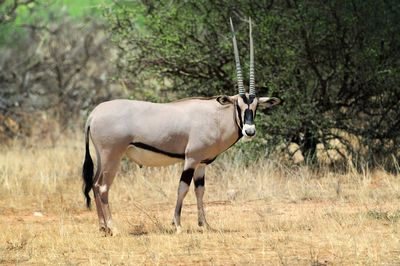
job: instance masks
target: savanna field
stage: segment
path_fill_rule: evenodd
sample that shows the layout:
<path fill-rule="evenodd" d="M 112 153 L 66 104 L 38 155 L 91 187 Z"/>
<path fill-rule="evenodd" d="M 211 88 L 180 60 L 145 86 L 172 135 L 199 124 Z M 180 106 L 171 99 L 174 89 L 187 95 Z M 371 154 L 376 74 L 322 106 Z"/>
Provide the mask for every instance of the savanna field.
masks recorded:
<path fill-rule="evenodd" d="M 286 166 L 282 163 L 264 160 L 246 166 L 234 160 L 236 150 L 231 150 L 208 167 L 206 174 L 205 208 L 208 221 L 213 229 L 203 230 L 197 226 L 197 209 L 193 186 L 185 199 L 182 215 L 183 233 L 176 234 L 171 224 L 176 198 L 177 187 L 182 166 L 178 165 L 164 168 L 140 168 L 124 159 L 110 193 L 110 202 L 114 220 L 120 233 L 112 237 L 104 237 L 98 230 L 98 220 L 95 210 L 89 211 L 85 208 L 80 174 L 84 148 L 82 135 L 60 137 L 53 146 L 46 141 L 35 141 L 3 146 L 0 156 L 0 265 L 7 265 L 203 265 L 400 265 L 400 177 L 380 170 L 358 172 L 351 168 L 337 173 L 322 169 L 313 170 L 305 166 Z"/>
<path fill-rule="evenodd" d="M 0 265 L 291 265 L 400 265 L 400 0 L 309 1 L 303 0 L 272 1 L 146 0 L 0 0 Z M 257 136 L 251 143 L 237 143 L 206 168 L 204 201 L 206 218 L 211 228 L 200 228 L 193 182 L 183 204 L 181 220 L 182 232 L 178 235 L 172 222 L 183 164 L 161 168 L 139 167 L 124 157 L 110 191 L 109 202 L 117 234 L 106 237 L 99 230 L 98 218 L 92 192 L 92 210 L 87 210 L 82 190 L 82 167 L 85 149 L 83 127 L 90 112 L 100 103 L 114 99 L 130 99 L 163 103 L 191 97 L 214 97 L 221 105 L 220 109 L 209 109 L 191 102 L 175 112 L 171 109 L 131 107 L 122 104 L 99 112 L 106 117 L 111 113 L 121 115 L 111 123 L 100 123 L 100 129 L 112 128 L 116 130 L 99 132 L 107 154 L 113 138 L 118 139 L 122 132 L 141 147 L 176 157 L 181 149 L 161 150 L 160 140 L 194 139 L 196 158 L 228 142 L 207 136 L 208 132 L 236 132 L 236 126 Z M 151 123 L 152 133 L 165 132 L 164 137 L 135 138 L 138 126 L 145 128 Z M 235 113 L 226 113 L 226 104 L 235 104 Z M 169 116 L 171 122 L 163 121 L 163 115 Z M 91 156 L 96 158 L 91 141 Z"/>

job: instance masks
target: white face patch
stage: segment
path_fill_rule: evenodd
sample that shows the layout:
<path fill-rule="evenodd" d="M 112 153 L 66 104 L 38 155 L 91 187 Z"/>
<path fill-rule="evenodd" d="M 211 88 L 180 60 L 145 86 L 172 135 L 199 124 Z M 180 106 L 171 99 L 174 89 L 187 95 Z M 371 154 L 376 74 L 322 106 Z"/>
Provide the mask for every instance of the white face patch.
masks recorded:
<path fill-rule="evenodd" d="M 254 137 L 256 132 L 255 125 L 251 125 L 245 124 L 243 126 L 242 133 L 245 141 L 246 140 L 250 140 Z"/>

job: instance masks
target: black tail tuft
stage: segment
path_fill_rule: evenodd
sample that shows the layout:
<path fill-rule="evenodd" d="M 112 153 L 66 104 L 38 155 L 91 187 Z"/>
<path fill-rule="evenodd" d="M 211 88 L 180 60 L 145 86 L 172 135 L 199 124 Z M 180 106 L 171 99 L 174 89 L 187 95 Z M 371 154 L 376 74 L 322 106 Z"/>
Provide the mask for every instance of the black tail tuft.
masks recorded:
<path fill-rule="evenodd" d="M 84 180 L 83 187 L 83 192 L 86 198 L 86 204 L 88 209 L 90 209 L 91 205 L 91 199 L 89 193 L 91 190 L 93 186 L 93 182 L 94 166 L 92 159 L 90 155 L 89 146 L 89 135 L 90 127 L 88 127 L 86 134 L 86 139 L 85 158 L 83 166 L 82 174 L 83 182 Z"/>

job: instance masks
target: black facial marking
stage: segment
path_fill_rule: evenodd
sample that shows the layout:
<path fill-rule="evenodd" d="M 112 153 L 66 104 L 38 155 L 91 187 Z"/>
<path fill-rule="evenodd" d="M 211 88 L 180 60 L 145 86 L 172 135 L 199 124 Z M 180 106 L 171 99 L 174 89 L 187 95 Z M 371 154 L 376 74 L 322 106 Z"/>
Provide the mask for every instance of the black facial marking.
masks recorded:
<path fill-rule="evenodd" d="M 244 103 L 248 104 L 248 100 L 246 96 L 247 95 L 240 95 L 242 99 L 244 102 Z"/>
<path fill-rule="evenodd" d="M 248 99 L 246 96 L 247 95 L 241 95 L 242 100 L 243 98 L 244 103 L 248 105 L 252 104 L 254 100 L 256 97 L 257 96 L 251 95 L 250 94 Z"/>
<path fill-rule="evenodd" d="M 156 153 L 160 153 L 165 155 L 169 157 L 181 159 L 185 159 L 185 155 L 183 154 L 172 153 L 170 152 L 164 151 L 152 146 L 139 142 L 132 142 L 131 145 L 135 145 L 134 146 L 139 148 L 148 150 Z"/>
<path fill-rule="evenodd" d="M 238 130 L 238 137 L 234 144 L 238 141 L 241 140 L 239 139 L 243 137 L 242 131 L 239 129 Z"/>
<path fill-rule="evenodd" d="M 182 181 L 186 183 L 186 184 L 190 186 L 191 181 L 194 173 L 194 169 L 190 169 L 192 168 L 185 170 L 184 170 L 181 175 L 180 181 Z"/>
<path fill-rule="evenodd" d="M 254 124 L 253 119 L 253 111 L 249 109 L 246 109 L 244 113 L 244 123 L 250 125 Z"/>
<path fill-rule="evenodd" d="M 248 102 L 249 106 L 252 102 L 253 104 L 253 102 L 256 97 L 257 96 L 251 95 L 249 97 L 249 104 Z"/>
<path fill-rule="evenodd" d="M 243 128 L 243 123 L 242 119 L 241 110 L 239 106 L 240 105 L 236 105 L 237 109 L 237 111 L 239 119 L 239 124 L 240 128 Z"/>
<path fill-rule="evenodd" d="M 194 181 L 195 188 L 200 187 L 198 186 L 203 186 L 204 188 L 205 182 L 204 176 L 202 177 L 201 177 L 195 180 Z"/>

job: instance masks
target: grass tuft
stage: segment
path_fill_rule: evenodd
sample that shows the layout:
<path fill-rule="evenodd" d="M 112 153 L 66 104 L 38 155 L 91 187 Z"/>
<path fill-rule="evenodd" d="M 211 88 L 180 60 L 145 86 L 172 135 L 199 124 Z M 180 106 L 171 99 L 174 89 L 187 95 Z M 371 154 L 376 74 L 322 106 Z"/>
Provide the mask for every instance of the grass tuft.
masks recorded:
<path fill-rule="evenodd" d="M 97 211 L 87 211 L 81 189 L 81 169 L 84 153 L 84 144 L 81 136 L 67 136 L 59 140 L 55 146 L 39 142 L 2 147 L 0 158 L 0 264 L 50 265 L 55 264 L 129 264 L 184 265 L 188 264 L 243 265 L 337 265 L 395 265 L 400 264 L 399 233 L 400 210 L 398 206 L 400 191 L 400 177 L 380 170 L 372 171 L 365 167 L 361 173 L 350 168 L 347 172 L 335 173 L 325 169 L 311 169 L 305 166 L 289 166 L 273 160 L 259 160 L 245 167 L 237 158 L 234 150 L 230 150 L 206 169 L 206 193 L 204 199 L 207 219 L 213 230 L 203 230 L 197 227 L 197 207 L 194 192 L 189 192 L 185 200 L 182 212 L 183 234 L 176 235 L 171 224 L 182 165 L 159 168 L 141 168 L 125 159 L 110 191 L 110 204 L 114 221 L 121 234 L 105 238 L 98 230 Z"/>

